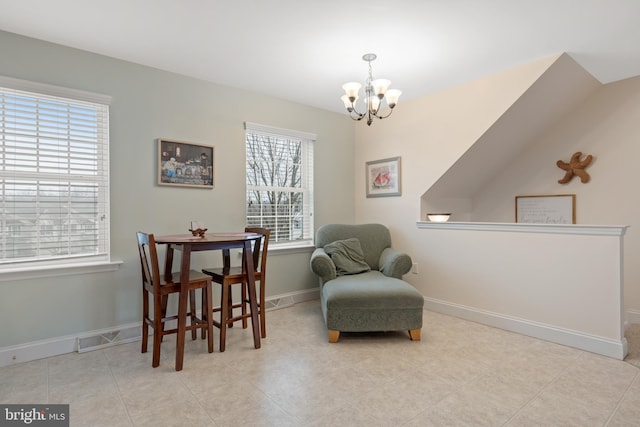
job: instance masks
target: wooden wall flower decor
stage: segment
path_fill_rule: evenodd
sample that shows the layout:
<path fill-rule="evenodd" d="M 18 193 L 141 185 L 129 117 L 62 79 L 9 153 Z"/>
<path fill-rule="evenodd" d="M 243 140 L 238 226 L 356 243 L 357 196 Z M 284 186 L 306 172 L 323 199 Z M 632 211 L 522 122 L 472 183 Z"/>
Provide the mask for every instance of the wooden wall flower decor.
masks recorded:
<path fill-rule="evenodd" d="M 582 183 L 587 183 L 590 179 L 590 175 L 584 169 L 593 161 L 593 155 L 587 155 L 583 160 L 579 160 L 582 156 L 582 152 L 575 152 L 572 156 L 568 164 L 560 159 L 556 163 L 559 168 L 566 171 L 564 177 L 557 182 L 563 184 L 570 182 L 574 176 L 578 176 Z"/>

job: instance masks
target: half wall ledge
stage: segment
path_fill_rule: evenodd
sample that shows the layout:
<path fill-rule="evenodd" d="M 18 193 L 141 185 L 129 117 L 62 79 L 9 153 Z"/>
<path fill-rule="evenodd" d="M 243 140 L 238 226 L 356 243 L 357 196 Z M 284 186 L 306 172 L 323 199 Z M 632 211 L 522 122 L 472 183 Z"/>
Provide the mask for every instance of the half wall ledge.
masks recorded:
<path fill-rule="evenodd" d="M 582 235 L 598 235 L 623 236 L 629 226 L 625 225 L 593 225 L 571 224 L 550 224 L 528 223 L 501 223 L 479 222 L 441 222 L 417 221 L 417 227 L 421 229 L 439 229 L 485 231 L 497 231 L 516 232 L 539 233 L 569 234 Z"/>
<path fill-rule="evenodd" d="M 627 355 L 627 344 L 624 334 L 623 238 L 628 226 L 612 225 L 448 222 L 439 223 L 420 221 L 416 223 L 424 243 L 415 260 L 421 264 L 419 280 L 415 285 L 425 294 L 425 308 L 506 330 L 622 360 Z"/>

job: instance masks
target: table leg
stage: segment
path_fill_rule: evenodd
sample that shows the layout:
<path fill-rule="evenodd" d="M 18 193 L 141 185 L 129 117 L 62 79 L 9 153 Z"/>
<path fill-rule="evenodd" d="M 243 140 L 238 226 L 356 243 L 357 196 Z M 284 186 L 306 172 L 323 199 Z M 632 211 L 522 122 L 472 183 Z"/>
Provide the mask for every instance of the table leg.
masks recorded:
<path fill-rule="evenodd" d="M 172 270 L 173 260 L 174 250 L 173 246 L 174 245 L 168 244 L 166 249 L 165 260 L 165 279 L 168 283 L 171 280 L 172 276 Z"/>
<path fill-rule="evenodd" d="M 254 339 L 254 346 L 257 350 L 261 347 L 260 338 L 260 328 L 258 318 L 258 310 L 256 296 L 255 276 L 254 273 L 255 269 L 253 261 L 252 246 L 252 242 L 247 239 L 244 243 L 244 254 L 245 260 L 244 264 L 247 281 L 249 296 L 251 315 L 251 320 Z"/>
<path fill-rule="evenodd" d="M 181 290 L 179 296 L 178 321 L 176 348 L 176 363 L 175 370 L 178 371 L 182 370 L 183 366 L 184 351 L 186 330 L 187 312 L 187 303 L 189 295 L 188 289 L 190 265 L 190 260 L 191 246 L 187 244 L 182 245 L 181 270 L 181 276 L 180 280 L 181 286 Z"/>

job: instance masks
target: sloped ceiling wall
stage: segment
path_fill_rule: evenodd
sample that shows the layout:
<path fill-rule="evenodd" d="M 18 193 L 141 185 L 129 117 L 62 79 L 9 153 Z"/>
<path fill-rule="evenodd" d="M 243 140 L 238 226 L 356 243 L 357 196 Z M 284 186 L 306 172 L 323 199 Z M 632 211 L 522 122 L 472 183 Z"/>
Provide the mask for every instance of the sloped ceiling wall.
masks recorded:
<path fill-rule="evenodd" d="M 519 98 L 515 99 L 513 103 L 442 176 L 438 181 L 423 194 L 421 219 L 428 212 L 453 212 L 452 220 L 473 221 L 473 198 L 496 176 L 517 158 L 543 132 L 571 112 L 602 85 L 567 54 L 562 54 L 543 72 Z M 484 222 L 493 220 L 485 217 Z"/>
<path fill-rule="evenodd" d="M 422 196 L 470 149 L 559 58 L 561 54 L 547 57 L 498 73 L 400 104 L 392 116 L 382 121 L 377 120 L 370 126 L 358 122 L 355 127 L 354 189 L 356 221 L 380 222 L 390 224 L 389 218 L 401 228 L 422 218 L 420 202 Z M 366 198 L 365 166 L 366 161 L 401 156 L 402 198 Z M 473 173 L 464 175 L 473 177 Z"/>

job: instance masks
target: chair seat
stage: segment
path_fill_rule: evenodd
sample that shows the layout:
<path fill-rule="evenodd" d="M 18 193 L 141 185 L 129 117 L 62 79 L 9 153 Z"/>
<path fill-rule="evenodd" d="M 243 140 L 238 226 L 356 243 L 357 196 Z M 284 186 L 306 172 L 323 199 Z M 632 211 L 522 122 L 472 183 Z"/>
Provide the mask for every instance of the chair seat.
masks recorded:
<path fill-rule="evenodd" d="M 355 275 L 340 276 L 325 283 L 321 292 L 322 308 L 328 329 L 332 331 L 355 332 L 404 330 L 417 331 L 422 327 L 422 320 L 424 297 L 414 288 L 409 284 L 401 280 L 384 276 L 379 270 Z M 337 335 L 332 336 L 330 331 L 330 342 L 337 342 Z"/>
<path fill-rule="evenodd" d="M 380 309 L 393 310 L 401 308 L 422 310 L 425 298 L 411 285 L 401 280 L 388 277 L 377 271 L 345 276 L 340 276 L 326 283 L 322 290 L 324 299 L 329 309 L 351 309 L 355 308 L 368 309 Z"/>
<path fill-rule="evenodd" d="M 244 274 L 241 266 L 235 266 L 230 268 L 229 268 L 227 273 L 225 275 L 225 269 L 221 267 L 217 268 L 216 267 L 204 268 L 202 272 L 216 279 L 221 280 L 225 278 L 228 280 L 236 282 L 242 280 L 244 276 Z"/>
<path fill-rule="evenodd" d="M 206 281 L 210 279 L 211 278 L 207 275 L 199 271 L 195 270 L 189 270 L 189 278 L 191 282 L 200 281 L 198 280 Z M 179 272 L 173 272 L 171 281 L 174 283 L 179 282 L 181 277 L 181 273 Z M 164 277 L 162 277 L 162 282 L 164 285 Z"/>
<path fill-rule="evenodd" d="M 180 286 L 181 272 L 173 272 L 172 275 L 171 282 L 167 282 L 164 277 L 164 275 L 161 275 L 160 285 L 160 289 L 161 293 L 167 295 L 171 293 L 178 292 L 180 291 Z M 210 277 L 196 270 L 190 270 L 189 275 L 191 286 L 195 288 L 199 287 L 203 287 L 207 286 L 207 281 Z M 199 286 L 198 282 L 202 282 Z"/>

